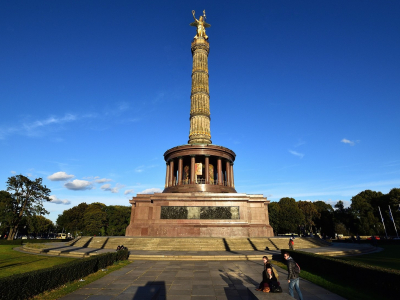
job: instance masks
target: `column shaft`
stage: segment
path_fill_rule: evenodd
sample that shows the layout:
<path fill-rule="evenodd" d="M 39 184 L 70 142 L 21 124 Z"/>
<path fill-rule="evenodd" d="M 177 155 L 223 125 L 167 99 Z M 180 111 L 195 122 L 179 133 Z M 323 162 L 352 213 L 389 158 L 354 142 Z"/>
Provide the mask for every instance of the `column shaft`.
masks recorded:
<path fill-rule="evenodd" d="M 170 176 L 169 180 L 170 182 L 170 186 L 174 186 L 175 185 L 174 180 L 174 162 L 172 159 L 170 162 Z"/>
<path fill-rule="evenodd" d="M 191 156 L 191 160 L 190 175 L 190 180 L 191 182 L 189 183 L 194 184 L 195 182 L 195 156 Z"/>
<path fill-rule="evenodd" d="M 209 184 L 209 156 L 205 156 L 205 184 Z"/>
<path fill-rule="evenodd" d="M 178 163 L 178 185 L 181 185 L 182 184 L 182 180 L 183 174 L 182 175 L 183 169 L 183 162 L 182 157 L 180 157 Z"/>
<path fill-rule="evenodd" d="M 169 187 L 169 162 L 167 162 L 166 165 L 166 177 L 165 184 L 165 188 L 168 187 Z"/>
<path fill-rule="evenodd" d="M 222 185 L 222 180 L 223 182 L 222 175 L 222 165 L 221 158 L 218 158 L 217 161 L 217 166 L 218 180 L 218 184 L 221 185 Z"/>
<path fill-rule="evenodd" d="M 235 187 L 234 182 L 234 173 L 233 164 L 232 162 L 231 168 L 231 172 L 232 176 L 231 174 L 232 187 Z"/>
<path fill-rule="evenodd" d="M 227 159 L 226 164 L 226 186 L 230 186 L 231 182 L 230 169 L 230 163 Z"/>

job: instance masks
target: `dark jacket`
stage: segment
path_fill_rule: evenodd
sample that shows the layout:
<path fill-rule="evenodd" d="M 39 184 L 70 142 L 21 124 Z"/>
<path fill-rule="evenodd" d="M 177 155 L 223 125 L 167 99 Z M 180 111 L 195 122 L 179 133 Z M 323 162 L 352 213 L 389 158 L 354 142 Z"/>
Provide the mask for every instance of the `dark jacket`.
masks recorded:
<path fill-rule="evenodd" d="M 276 277 L 274 272 L 271 272 L 272 278 L 269 278 L 268 273 L 265 271 L 263 274 L 263 282 L 265 283 L 269 283 L 267 284 L 271 285 L 271 282 L 276 282 L 278 281 Z"/>
<path fill-rule="evenodd" d="M 278 280 L 279 280 L 279 275 L 277 271 L 272 265 L 273 264 L 268 263 L 266 264 L 264 264 L 263 279 L 264 277 L 264 275 L 267 274 L 266 270 L 268 269 L 266 268 L 270 268 L 272 269 L 272 273 L 274 277 Z"/>
<path fill-rule="evenodd" d="M 287 280 L 289 280 L 294 279 L 299 277 L 298 273 L 295 272 L 295 271 L 297 268 L 296 263 L 291 256 L 287 260 L 288 276 Z"/>

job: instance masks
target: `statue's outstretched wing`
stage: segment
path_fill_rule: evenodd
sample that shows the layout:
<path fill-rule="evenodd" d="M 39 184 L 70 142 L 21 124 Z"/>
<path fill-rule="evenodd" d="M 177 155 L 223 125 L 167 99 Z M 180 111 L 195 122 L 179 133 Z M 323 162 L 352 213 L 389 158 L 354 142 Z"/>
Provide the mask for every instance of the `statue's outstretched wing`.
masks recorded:
<path fill-rule="evenodd" d="M 197 22 L 193 22 L 188 25 L 196 27 L 198 26 L 198 23 Z"/>
<path fill-rule="evenodd" d="M 204 27 L 207 28 L 211 27 L 211 25 L 207 23 L 204 22 Z"/>

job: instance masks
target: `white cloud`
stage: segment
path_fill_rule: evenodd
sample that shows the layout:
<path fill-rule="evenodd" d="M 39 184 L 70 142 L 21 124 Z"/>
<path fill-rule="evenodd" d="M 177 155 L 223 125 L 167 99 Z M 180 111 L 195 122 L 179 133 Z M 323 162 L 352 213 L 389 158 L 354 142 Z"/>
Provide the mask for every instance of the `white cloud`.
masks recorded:
<path fill-rule="evenodd" d="M 103 183 L 112 181 L 112 179 L 103 178 L 101 179 L 96 179 L 95 182 L 98 183 Z"/>
<path fill-rule="evenodd" d="M 65 183 L 64 185 L 67 189 L 74 190 L 88 190 L 93 188 L 91 182 L 84 180 L 80 180 L 76 179 L 71 182 Z"/>
<path fill-rule="evenodd" d="M 124 185 L 117 183 L 115 187 L 113 188 L 112 189 L 111 184 L 105 184 L 100 187 L 102 190 L 106 191 L 110 191 L 112 193 L 118 193 L 120 189 L 124 187 Z"/>
<path fill-rule="evenodd" d="M 353 141 L 343 138 L 341 141 L 342 143 L 349 144 L 349 145 L 354 146 L 355 144 L 356 143 L 360 141 Z"/>
<path fill-rule="evenodd" d="M 15 173 L 17 172 L 12 170 L 11 173 L 13 174 L 17 174 Z"/>
<path fill-rule="evenodd" d="M 111 184 L 105 184 L 100 187 L 100 188 L 104 190 L 110 190 L 111 188 Z"/>
<path fill-rule="evenodd" d="M 289 154 L 290 152 L 291 154 L 299 157 L 302 158 L 304 157 L 304 154 L 291 150 L 289 150 Z"/>
<path fill-rule="evenodd" d="M 58 199 L 55 195 L 51 195 L 49 198 L 52 200 L 50 201 L 51 203 L 60 204 L 68 205 L 71 204 L 71 201 L 64 199 L 65 200 Z"/>
<path fill-rule="evenodd" d="M 65 172 L 57 172 L 47 177 L 49 180 L 54 181 L 64 181 L 72 178 L 76 176 L 72 175 L 69 175 Z"/>
<path fill-rule="evenodd" d="M 134 171 L 138 173 L 144 172 L 146 169 L 150 169 L 158 166 L 155 164 L 151 165 L 143 165 L 136 167 Z"/>
<path fill-rule="evenodd" d="M 161 193 L 162 191 L 162 190 L 158 188 L 148 188 L 150 189 L 146 189 L 139 193 L 137 194 L 146 194 Z"/>
<path fill-rule="evenodd" d="M 124 195 L 133 194 L 134 192 L 134 190 L 132 189 L 128 189 L 130 190 L 125 190 Z"/>

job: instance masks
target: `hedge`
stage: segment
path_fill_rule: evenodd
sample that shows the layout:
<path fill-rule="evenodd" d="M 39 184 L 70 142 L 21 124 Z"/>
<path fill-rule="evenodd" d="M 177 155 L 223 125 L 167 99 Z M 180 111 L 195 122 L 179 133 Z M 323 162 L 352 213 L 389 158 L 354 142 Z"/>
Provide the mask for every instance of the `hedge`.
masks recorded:
<path fill-rule="evenodd" d="M 0 239 L 0 245 L 21 245 L 25 243 L 41 243 L 58 242 L 68 241 L 70 240 L 52 239 L 22 239 L 10 240 Z"/>
<path fill-rule="evenodd" d="M 0 240 L 0 245 L 22 245 L 22 240 L 7 240 L 3 239 L 5 240 Z"/>
<path fill-rule="evenodd" d="M 0 299 L 15 300 L 30 298 L 47 290 L 51 290 L 71 281 L 77 280 L 108 266 L 119 260 L 126 260 L 129 256 L 128 250 L 121 250 L 116 252 L 107 253 L 83 259 L 78 259 L 73 261 L 47 268 L 15 275 L 3 278 L 0 278 Z"/>
<path fill-rule="evenodd" d="M 400 271 L 396 270 L 388 269 L 376 266 L 372 266 L 352 261 L 344 261 L 330 257 L 308 253 L 305 252 L 282 249 L 280 253 L 288 252 L 300 266 L 302 270 L 308 271 L 318 276 L 325 277 L 334 277 L 341 284 L 355 288 L 372 288 L 381 295 L 394 299 L 399 297 L 400 291 Z"/>

